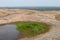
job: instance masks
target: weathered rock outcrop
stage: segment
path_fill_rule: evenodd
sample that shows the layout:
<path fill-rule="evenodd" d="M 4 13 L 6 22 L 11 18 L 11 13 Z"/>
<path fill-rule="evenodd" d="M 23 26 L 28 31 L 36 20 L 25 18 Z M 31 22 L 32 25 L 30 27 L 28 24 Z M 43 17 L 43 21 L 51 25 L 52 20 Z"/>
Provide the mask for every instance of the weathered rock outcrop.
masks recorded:
<path fill-rule="evenodd" d="M 0 24 L 9 23 L 19 21 L 32 21 L 30 20 L 37 21 L 41 21 L 45 20 L 49 21 L 49 19 L 54 19 L 54 15 L 59 13 L 59 11 L 39 11 L 31 10 L 27 10 L 23 9 L 25 10 L 21 9 L 0 9 Z"/>
<path fill-rule="evenodd" d="M 21 9 L 0 9 L 0 24 L 4 24 L 9 23 L 20 21 L 35 21 L 48 23 L 52 24 L 50 31 L 44 34 L 38 35 L 36 37 L 28 38 L 24 38 L 19 40 L 34 40 L 32 39 L 37 40 L 60 40 L 60 19 L 59 21 L 60 17 L 60 11 L 53 11 L 55 10 L 51 11 L 41 11 L 31 10 L 27 10 L 23 9 L 25 10 Z M 59 16 L 59 17 L 58 18 L 58 16 Z"/>

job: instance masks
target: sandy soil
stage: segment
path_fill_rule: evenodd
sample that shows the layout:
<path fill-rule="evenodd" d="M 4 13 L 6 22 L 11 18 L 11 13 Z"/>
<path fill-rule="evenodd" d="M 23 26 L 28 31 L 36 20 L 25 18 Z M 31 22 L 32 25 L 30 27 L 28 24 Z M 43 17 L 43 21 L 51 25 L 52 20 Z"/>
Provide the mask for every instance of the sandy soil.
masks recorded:
<path fill-rule="evenodd" d="M 50 28 L 49 32 L 39 35 L 35 36 L 36 37 L 26 38 L 28 37 L 21 39 L 17 39 L 20 40 L 60 40 L 60 11 L 53 11 L 55 10 L 51 11 L 42 11 L 28 10 L 24 10 L 20 9 L 22 10 L 18 9 L 0 9 L 0 24 L 11 23 L 11 22 L 24 21 L 34 21 L 43 22 L 51 24 L 51 30 Z"/>

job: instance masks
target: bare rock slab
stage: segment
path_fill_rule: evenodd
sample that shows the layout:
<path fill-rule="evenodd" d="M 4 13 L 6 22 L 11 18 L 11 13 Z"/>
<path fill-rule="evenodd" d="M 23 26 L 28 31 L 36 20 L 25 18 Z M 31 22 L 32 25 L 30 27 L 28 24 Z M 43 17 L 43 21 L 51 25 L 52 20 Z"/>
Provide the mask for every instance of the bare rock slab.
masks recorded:
<path fill-rule="evenodd" d="M 38 35 L 34 37 L 28 38 L 27 37 L 22 39 L 16 39 L 19 40 L 60 40 L 60 11 L 53 11 L 55 10 L 51 11 L 40 11 L 32 10 L 18 9 L 0 9 L 0 24 L 4 24 L 9 23 L 21 21 L 35 21 L 48 23 L 52 24 L 50 31 L 44 34 Z"/>

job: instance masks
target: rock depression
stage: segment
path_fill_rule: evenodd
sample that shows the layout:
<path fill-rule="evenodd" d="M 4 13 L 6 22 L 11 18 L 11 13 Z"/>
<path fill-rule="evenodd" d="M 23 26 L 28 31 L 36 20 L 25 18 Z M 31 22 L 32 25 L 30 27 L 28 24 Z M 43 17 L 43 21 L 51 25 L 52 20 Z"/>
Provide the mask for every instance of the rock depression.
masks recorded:
<path fill-rule="evenodd" d="M 50 23 L 52 25 L 50 31 L 44 34 L 36 36 L 36 37 L 30 38 L 24 38 L 19 40 L 33 40 L 33 39 L 34 38 L 34 40 L 56 40 L 60 40 L 60 17 L 59 19 L 60 15 L 60 10 L 56 11 L 55 10 L 49 11 L 39 11 L 33 10 L 19 9 L 0 9 L 0 24 L 13 23 L 13 22 L 24 21 L 36 21 L 41 22 Z"/>

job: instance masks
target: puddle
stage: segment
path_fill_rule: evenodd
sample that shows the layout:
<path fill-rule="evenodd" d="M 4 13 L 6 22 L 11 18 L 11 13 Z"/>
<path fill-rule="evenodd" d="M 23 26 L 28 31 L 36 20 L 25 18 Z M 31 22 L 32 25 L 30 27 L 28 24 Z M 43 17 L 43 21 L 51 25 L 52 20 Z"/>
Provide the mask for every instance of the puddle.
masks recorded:
<path fill-rule="evenodd" d="M 9 25 L 0 26 L 0 40 L 15 40 L 15 39 L 19 33 L 16 29 L 16 25 L 11 24 L 7 24 Z"/>

